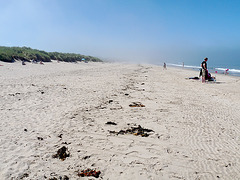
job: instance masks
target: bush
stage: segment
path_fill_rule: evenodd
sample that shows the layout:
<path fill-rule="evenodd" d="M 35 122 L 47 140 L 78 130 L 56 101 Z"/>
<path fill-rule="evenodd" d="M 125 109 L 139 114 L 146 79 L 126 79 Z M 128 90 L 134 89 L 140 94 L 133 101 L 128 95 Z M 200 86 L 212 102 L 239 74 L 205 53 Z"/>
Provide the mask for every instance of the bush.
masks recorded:
<path fill-rule="evenodd" d="M 82 58 L 86 59 L 88 61 L 99 62 L 103 61 L 98 58 L 90 56 L 85 56 L 80 54 L 70 53 L 49 52 L 41 51 L 43 50 L 32 49 L 28 47 L 8 47 L 0 46 L 0 61 L 10 62 L 14 62 L 14 59 L 19 60 L 23 60 L 30 61 L 34 59 L 38 61 L 49 62 L 51 62 L 51 60 L 57 60 L 61 61 L 70 62 L 82 61 Z"/>

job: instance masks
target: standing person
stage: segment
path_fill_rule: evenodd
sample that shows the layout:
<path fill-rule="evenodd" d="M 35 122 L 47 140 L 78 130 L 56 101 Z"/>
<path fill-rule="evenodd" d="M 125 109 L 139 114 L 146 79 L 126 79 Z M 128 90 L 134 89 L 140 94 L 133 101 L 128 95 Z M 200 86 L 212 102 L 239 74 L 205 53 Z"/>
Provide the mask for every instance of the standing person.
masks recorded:
<path fill-rule="evenodd" d="M 206 76 L 208 72 L 207 69 L 207 64 L 208 58 L 206 58 L 208 57 L 204 58 L 204 60 L 201 64 L 202 70 L 202 83 L 205 83 L 206 79 Z"/>
<path fill-rule="evenodd" d="M 163 69 L 168 69 L 166 67 L 166 63 L 164 61 Z"/>

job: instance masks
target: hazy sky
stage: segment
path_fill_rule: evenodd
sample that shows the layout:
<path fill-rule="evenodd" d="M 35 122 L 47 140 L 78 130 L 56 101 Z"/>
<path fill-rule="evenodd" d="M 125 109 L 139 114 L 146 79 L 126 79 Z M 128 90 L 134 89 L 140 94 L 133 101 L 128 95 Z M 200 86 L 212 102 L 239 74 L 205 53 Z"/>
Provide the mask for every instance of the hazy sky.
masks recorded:
<path fill-rule="evenodd" d="M 240 65 L 240 0 L 0 0 L 0 46 L 25 46 L 48 51 L 71 52 L 95 56 L 107 59 L 126 61 L 156 63 L 167 62 L 178 63 L 183 61 L 188 64 L 199 65 L 204 57 L 209 57 L 209 61 L 215 64 L 228 63 Z"/>

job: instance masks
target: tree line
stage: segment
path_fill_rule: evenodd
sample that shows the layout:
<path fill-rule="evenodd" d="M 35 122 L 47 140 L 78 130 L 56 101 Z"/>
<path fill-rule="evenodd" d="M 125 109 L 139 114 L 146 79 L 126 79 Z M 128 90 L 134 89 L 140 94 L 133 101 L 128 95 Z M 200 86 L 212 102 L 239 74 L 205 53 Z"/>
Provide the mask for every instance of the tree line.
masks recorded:
<path fill-rule="evenodd" d="M 96 57 L 82 55 L 80 54 L 70 53 L 50 52 L 43 51 L 41 50 L 33 49 L 29 47 L 10 47 L 0 46 L 0 61 L 9 62 L 14 62 L 20 60 L 25 61 L 29 61 L 29 62 L 33 60 L 37 61 L 50 62 L 52 61 L 50 60 L 55 60 L 67 62 L 75 62 L 84 60 L 87 61 L 98 62 L 102 62 L 102 60 Z"/>

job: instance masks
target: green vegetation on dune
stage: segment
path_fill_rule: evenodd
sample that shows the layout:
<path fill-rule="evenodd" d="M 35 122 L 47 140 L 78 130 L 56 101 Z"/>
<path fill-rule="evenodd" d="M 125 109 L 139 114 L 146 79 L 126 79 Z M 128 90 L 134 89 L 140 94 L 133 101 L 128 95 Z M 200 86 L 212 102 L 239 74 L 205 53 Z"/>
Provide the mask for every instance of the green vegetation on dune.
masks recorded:
<path fill-rule="evenodd" d="M 73 62 L 82 61 L 83 57 L 86 61 L 101 62 L 103 61 L 95 57 L 72 53 L 49 52 L 47 52 L 43 51 L 35 49 L 34 49 L 27 47 L 10 47 L 0 46 L 0 61 L 9 62 L 13 62 L 16 60 L 22 60 L 29 61 L 34 60 L 46 62 L 51 62 L 51 60 L 56 60 L 68 62 Z"/>

